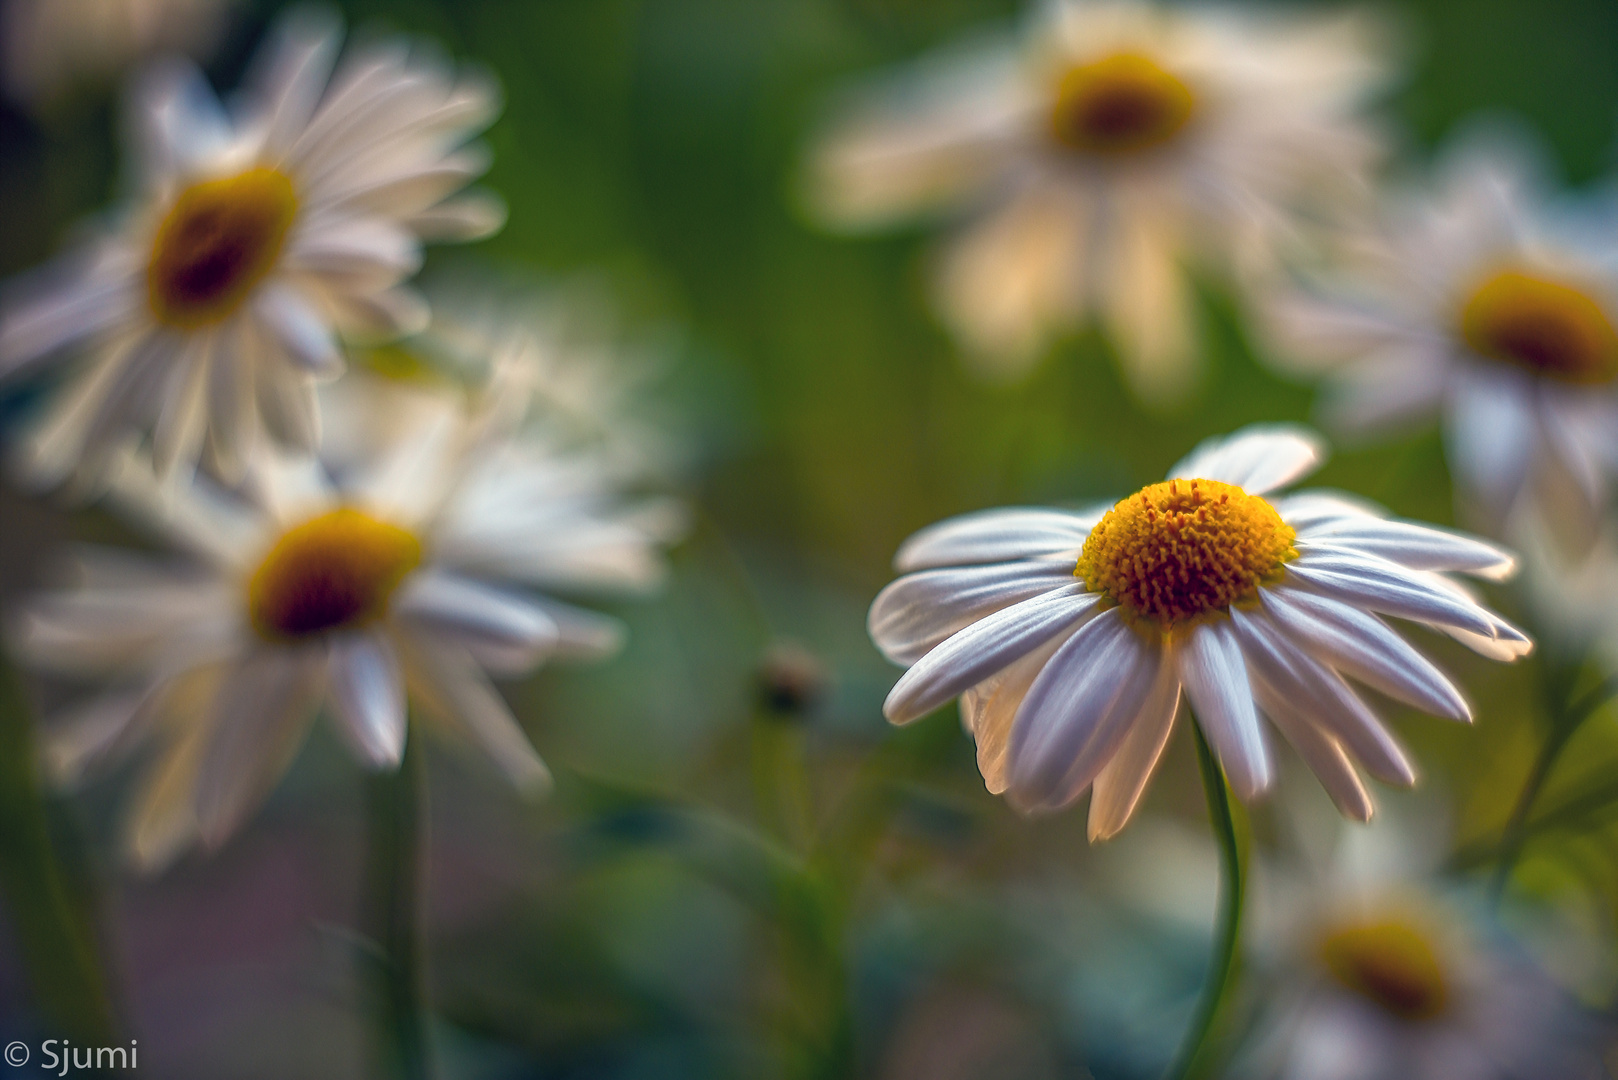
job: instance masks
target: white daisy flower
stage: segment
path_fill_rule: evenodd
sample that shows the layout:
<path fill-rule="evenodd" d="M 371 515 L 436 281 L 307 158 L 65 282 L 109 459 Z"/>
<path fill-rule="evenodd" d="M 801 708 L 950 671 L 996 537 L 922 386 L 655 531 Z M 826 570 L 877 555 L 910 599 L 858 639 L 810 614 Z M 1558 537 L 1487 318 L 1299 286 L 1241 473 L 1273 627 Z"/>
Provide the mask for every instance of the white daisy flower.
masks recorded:
<path fill-rule="evenodd" d="M 1325 410 L 1328 424 L 1349 432 L 1372 431 L 1437 415 L 1442 419 L 1450 464 L 1466 504 L 1481 515 L 1481 525 L 1496 532 L 1518 505 L 1549 516 L 1577 547 L 1588 540 L 1618 472 L 1618 251 L 1604 227 L 1550 213 L 1524 151 L 1500 139 L 1468 139 L 1443 160 L 1429 193 L 1408 195 L 1391 206 L 1383 228 L 1366 242 L 1363 258 L 1334 276 L 1280 291 L 1271 304 L 1270 319 L 1282 353 L 1329 378 Z"/>
<path fill-rule="evenodd" d="M 1385 74 L 1364 19 L 1244 15 L 1232 10 L 1156 5 L 1128 0 L 1057 0 L 1043 5 L 1023 39 L 932 60 L 859 106 L 833 126 L 813 153 L 811 195 L 824 218 L 847 227 L 866 227 L 929 211 L 965 212 L 966 226 L 945 252 L 937 277 L 938 308 L 988 372 L 1014 377 L 1026 372 L 1051 334 L 1100 317 L 1122 352 L 1130 382 L 1150 401 L 1185 393 L 1194 359 L 1193 301 L 1183 263 L 1195 258 L 1223 270 L 1267 262 L 1283 232 L 1297 226 L 1304 201 L 1359 188 L 1379 143 L 1355 114 Z"/>
<path fill-rule="evenodd" d="M 58 776 L 69 781 L 147 741 L 161 744 L 130 821 L 129 846 L 140 865 L 158 867 L 198 838 L 213 847 L 229 835 L 280 777 L 321 703 L 361 762 L 376 770 L 398 766 L 407 735 L 407 698 L 420 719 L 452 730 L 483 746 L 521 789 L 542 786 L 548 774 L 488 677 L 524 674 L 550 656 L 600 657 L 616 648 L 621 634 L 616 621 L 523 588 L 639 590 L 654 584 L 663 568 L 656 546 L 675 526 L 667 505 L 617 496 L 612 479 L 587 456 L 558 457 L 531 443 L 488 437 L 462 414 L 335 478 L 308 460 L 296 466 L 265 456 L 249 475 L 254 501 L 226 497 L 202 479 L 180 492 L 158 485 L 146 463 L 126 460 L 113 479 L 113 496 L 155 525 L 190 558 L 165 565 L 127 554 L 93 550 L 80 557 L 78 587 L 38 598 L 18 611 L 10 629 L 19 657 L 43 671 L 108 680 L 115 689 L 49 727 L 49 758 Z"/>
<path fill-rule="evenodd" d="M 1526 953 L 1482 919 L 1475 905 L 1433 877 L 1437 859 L 1423 859 L 1404 828 L 1344 832 L 1329 863 L 1304 876 L 1275 876 L 1270 909 L 1258 911 L 1251 925 L 1256 947 L 1281 974 L 1280 985 L 1268 998 L 1275 1004 L 1247 1067 L 1234 1070 L 1235 1075 L 1297 1080 L 1596 1080 L 1606 1075 L 1599 1058 L 1602 1029 Z"/>
<path fill-rule="evenodd" d="M 211 50 L 223 28 L 224 16 L 237 0 L 6 0 L 0 8 L 0 48 L 3 52 L 5 87 L 11 99 L 36 107 L 59 98 L 77 82 L 111 78 L 136 58 L 164 50 L 175 50 L 198 56 Z"/>
<path fill-rule="evenodd" d="M 399 284 L 420 266 L 422 239 L 477 237 L 498 228 L 504 213 L 485 193 L 456 194 L 489 165 L 486 153 L 465 141 L 488 124 L 496 108 L 496 91 L 482 76 L 455 76 L 445 64 L 394 38 L 351 49 L 333 72 L 340 36 L 333 26 L 295 19 L 284 23 L 239 104 L 227 114 L 195 69 L 176 63 L 150 72 L 135 102 L 141 132 L 139 200 L 113 232 L 91 242 L 43 281 L 13 297 L 0 324 L 0 374 L 45 358 L 87 356 L 35 441 L 33 467 L 42 480 L 58 480 L 83 462 L 90 471 L 124 440 L 148 432 L 159 471 L 195 459 L 206 449 L 225 476 L 238 477 L 262 429 L 279 442 L 306 449 L 318 442 L 314 385 L 343 370 L 339 334 L 383 338 L 421 329 L 428 318 L 423 300 Z"/>
<path fill-rule="evenodd" d="M 868 623 L 872 638 L 891 661 L 910 666 L 885 701 L 889 720 L 907 723 L 960 696 L 963 722 L 976 737 L 980 767 L 989 788 L 1027 811 L 1060 809 L 1093 787 L 1089 818 L 1091 838 L 1111 837 L 1126 824 L 1170 736 L 1183 692 L 1237 795 L 1250 800 L 1269 789 L 1275 776 L 1260 711 L 1288 738 L 1345 814 L 1364 821 L 1374 809 L 1353 761 L 1380 780 L 1409 785 L 1416 775 L 1403 750 L 1347 678 L 1437 715 L 1469 721 L 1471 711 L 1454 683 L 1383 621 L 1384 614 L 1432 626 L 1491 658 L 1510 661 L 1531 649 L 1524 635 L 1470 597 L 1445 571 L 1499 579 L 1513 571 L 1513 556 L 1475 538 L 1384 517 L 1372 507 L 1323 491 L 1271 497 L 1320 463 L 1324 446 L 1308 432 L 1282 427 L 1258 427 L 1202 444 L 1169 475 L 1106 510 L 1005 509 L 966 515 L 925 529 L 906 542 L 895 559 L 902 576 L 875 598 Z"/>

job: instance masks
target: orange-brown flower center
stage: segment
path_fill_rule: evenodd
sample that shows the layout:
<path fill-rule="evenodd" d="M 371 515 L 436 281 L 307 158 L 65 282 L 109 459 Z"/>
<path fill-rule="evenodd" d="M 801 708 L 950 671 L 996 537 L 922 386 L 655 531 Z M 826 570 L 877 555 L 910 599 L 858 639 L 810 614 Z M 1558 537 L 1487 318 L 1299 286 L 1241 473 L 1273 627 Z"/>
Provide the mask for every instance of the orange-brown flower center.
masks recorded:
<path fill-rule="evenodd" d="M 411 532 L 344 506 L 288 529 L 273 546 L 252 575 L 248 588 L 248 607 L 252 625 L 262 636 L 276 640 L 295 639 L 370 622 L 385 614 L 391 596 L 406 576 L 420 564 L 422 553 L 421 543 Z"/>
<path fill-rule="evenodd" d="M 1254 598 L 1261 583 L 1273 579 L 1296 553 L 1293 544 L 1296 533 L 1267 501 L 1234 485 L 1203 479 L 1168 481 L 1150 486 L 1115 505 L 1091 531 L 1081 551 L 1075 572 L 1090 589 L 1104 592 L 1130 615 L 1166 627 L 1229 609 L 1230 605 Z"/>
<path fill-rule="evenodd" d="M 1401 1019 L 1415 1021 L 1432 1019 L 1443 1012 L 1448 1002 L 1448 989 L 1441 961 L 1426 937 L 1402 922 L 1390 921 L 1344 927 L 1328 935 L 1321 945 L 1322 957 L 1329 971 L 1344 986 L 1360 994 Z"/>
<path fill-rule="evenodd" d="M 153 314 L 161 322 L 186 330 L 215 323 L 231 315 L 277 262 L 299 205 L 290 178 L 277 170 L 260 167 L 230 177 L 197 182 L 180 193 L 156 232 L 147 273 L 148 299 Z"/>
<path fill-rule="evenodd" d="M 1050 119 L 1052 135 L 1060 145 L 1075 151 L 1108 156 L 1130 155 L 1166 144 L 1180 134 L 1196 113 L 1197 101 L 1189 85 L 1151 59 L 1135 52 L 1122 52 L 1069 68 L 1060 78 Z"/>
<path fill-rule="evenodd" d="M 1618 379 L 1618 331 L 1599 301 L 1581 288 L 1565 282 L 1515 269 L 1504 269 L 1484 280 L 1465 301 L 1460 318 L 1461 333 L 1468 345 L 1485 356 L 1524 367 L 1535 374 L 1577 384 L 1599 384 Z"/>

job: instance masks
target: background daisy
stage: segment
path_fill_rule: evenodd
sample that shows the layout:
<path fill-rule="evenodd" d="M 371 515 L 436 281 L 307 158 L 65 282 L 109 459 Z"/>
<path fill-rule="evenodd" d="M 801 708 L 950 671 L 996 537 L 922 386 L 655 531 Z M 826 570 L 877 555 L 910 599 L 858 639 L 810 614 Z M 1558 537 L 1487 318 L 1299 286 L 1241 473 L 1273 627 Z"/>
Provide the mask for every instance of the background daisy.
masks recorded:
<path fill-rule="evenodd" d="M 941 257 L 935 282 L 939 311 L 989 374 L 1024 375 L 1051 336 L 1099 317 L 1116 342 L 1130 385 L 1151 403 L 1183 399 L 1195 381 L 1196 325 L 1188 262 L 1222 271 L 1267 263 L 1307 202 L 1322 206 L 1360 186 L 1379 145 L 1357 113 L 1385 75 L 1371 26 L 1359 18 L 1267 15 L 1112 0 L 1059 0 L 1040 6 L 1021 40 L 931 60 L 847 110 L 817 143 L 811 161 L 812 197 L 819 213 L 834 224 L 864 228 L 914 214 L 944 211 L 967 219 Z"/>
<path fill-rule="evenodd" d="M 1276 291 L 1267 309 L 1281 355 L 1326 379 L 1325 420 L 1340 431 L 1367 434 L 1438 416 L 1443 426 L 1448 459 L 1468 513 L 1497 536 L 1516 507 L 1545 515 L 1555 533 L 1574 550 L 1590 544 L 1618 469 L 1618 278 L 1613 275 L 1618 236 L 1587 211 L 1551 204 L 1536 170 L 1537 158 L 1518 138 L 1484 132 L 1461 138 L 1440 161 L 1428 190 L 1391 195 L 1381 230 L 1363 241 L 1356 260 Z"/>
<path fill-rule="evenodd" d="M 146 868 L 160 867 L 198 838 L 215 847 L 236 829 L 286 769 L 316 711 L 324 707 L 361 763 L 376 770 L 397 767 L 407 738 L 407 699 L 422 717 L 483 747 L 519 788 L 545 784 L 548 774 L 488 677 L 523 674 L 550 656 L 596 657 L 616 649 L 621 633 L 613 619 L 522 589 L 645 590 L 661 573 L 656 546 L 677 524 L 666 505 L 621 500 L 599 466 L 586 456 L 556 457 L 541 446 L 492 436 L 462 411 L 334 480 L 317 462 L 261 458 L 250 477 L 254 501 L 233 498 L 201 480 L 180 494 L 155 488 L 146 463 L 125 459 L 112 488 L 118 503 L 159 528 L 188 558 L 171 564 L 96 548 L 79 554 L 77 587 L 37 598 L 15 615 L 11 637 L 18 654 L 44 671 L 107 680 L 115 689 L 52 725 L 48 752 L 59 777 L 71 780 L 150 741 L 160 747 L 138 793 L 127 836 L 132 856 Z"/>
<path fill-rule="evenodd" d="M 239 476 L 261 432 L 286 445 L 308 449 L 319 442 L 313 385 L 342 371 L 341 335 L 384 339 L 425 326 L 426 304 L 401 282 L 419 268 L 422 239 L 471 239 L 497 229 L 504 212 L 488 195 L 456 193 L 488 166 L 487 153 L 465 142 L 493 118 L 497 98 L 490 79 L 463 75 L 395 38 L 351 49 L 334 71 L 341 34 L 329 21 L 293 15 L 265 47 L 244 93 L 227 112 L 195 69 L 176 61 L 148 70 L 135 97 L 139 191 L 116 225 L 37 279 L 16 288 L 0 316 L 0 373 L 10 373 L 41 359 L 83 360 L 32 440 L 30 469 L 43 482 L 56 482 L 82 463 L 90 473 L 129 438 L 149 435 L 154 466 L 162 473 L 204 455 L 227 477 Z"/>

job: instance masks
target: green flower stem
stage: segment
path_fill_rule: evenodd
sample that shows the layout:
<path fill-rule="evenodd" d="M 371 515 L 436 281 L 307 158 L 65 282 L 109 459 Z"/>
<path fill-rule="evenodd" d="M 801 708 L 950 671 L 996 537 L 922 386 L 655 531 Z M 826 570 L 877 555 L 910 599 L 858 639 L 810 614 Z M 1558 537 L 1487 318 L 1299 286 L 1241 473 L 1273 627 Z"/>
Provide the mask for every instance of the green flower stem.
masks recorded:
<path fill-rule="evenodd" d="M 53 845 L 47 809 L 40 788 L 30 711 L 10 668 L 0 664 L 0 884 L 35 1000 L 50 1031 L 81 1045 L 109 1045 L 117 1041 L 113 1013 L 99 957 L 92 902 L 76 886 L 76 875 L 65 872 Z"/>
<path fill-rule="evenodd" d="M 1194 1017 L 1180 1048 L 1165 1075 L 1165 1080 L 1182 1080 L 1207 1074 L 1212 1065 L 1210 1039 L 1227 993 L 1234 980 L 1245 891 L 1245 872 L 1242 848 L 1228 787 L 1221 769 L 1198 725 L 1193 722 L 1199 765 L 1212 826 L 1221 852 L 1221 887 L 1217 933 L 1205 984 Z"/>
<path fill-rule="evenodd" d="M 418 741 L 413 732 L 398 770 L 375 774 L 366 780 L 367 840 L 363 893 L 368 923 L 365 929 L 375 943 L 374 1004 L 377 1026 L 375 1073 L 377 1080 L 429 1080 L 433 1075 L 423 1002 L 422 951 L 419 901 L 421 889 L 421 825 L 424 779 Z"/>
<path fill-rule="evenodd" d="M 1575 667 L 1568 671 L 1552 674 L 1546 679 L 1553 720 L 1551 730 L 1541 747 L 1505 826 L 1499 846 L 1499 857 L 1491 887 L 1492 900 L 1498 905 L 1503 898 L 1511 876 L 1530 835 L 1530 818 L 1537 800 L 1568 743 L 1586 721 L 1618 694 L 1618 681 L 1608 679 L 1576 701 L 1570 701 L 1570 686 L 1579 669 Z"/>

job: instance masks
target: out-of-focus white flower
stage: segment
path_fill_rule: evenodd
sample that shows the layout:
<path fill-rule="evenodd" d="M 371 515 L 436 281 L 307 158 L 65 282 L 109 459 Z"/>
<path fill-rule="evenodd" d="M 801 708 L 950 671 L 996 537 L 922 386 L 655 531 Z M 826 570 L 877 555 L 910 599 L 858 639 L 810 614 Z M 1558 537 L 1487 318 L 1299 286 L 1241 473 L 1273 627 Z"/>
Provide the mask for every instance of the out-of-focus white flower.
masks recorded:
<path fill-rule="evenodd" d="M 585 280 L 541 289 L 482 273 L 440 278 L 427 288 L 435 319 L 423 334 L 370 355 L 373 365 L 408 373 L 414 359 L 428 371 L 444 372 L 472 388 L 535 435 L 563 448 L 586 449 L 620 465 L 628 476 L 666 469 L 678 453 L 667 433 L 649 413 L 648 386 L 660 373 L 655 354 L 625 339 L 606 294 Z"/>
<path fill-rule="evenodd" d="M 198 838 L 215 846 L 231 833 L 281 776 L 321 702 L 360 761 L 375 769 L 397 767 L 405 745 L 407 697 L 424 719 L 480 743 L 520 787 L 544 785 L 547 773 L 488 677 L 524 673 L 551 656 L 598 657 L 615 649 L 621 632 L 612 619 L 527 590 L 638 590 L 654 584 L 663 568 L 657 547 L 678 525 L 668 503 L 618 496 L 611 473 L 587 454 L 559 455 L 531 441 L 512 439 L 464 411 L 445 410 L 388 453 L 357 458 L 338 478 L 309 458 L 296 465 L 264 451 L 247 477 L 254 499 L 231 498 L 202 478 L 185 489 L 159 488 L 147 464 L 124 458 L 110 489 L 123 508 L 143 516 L 190 556 L 184 563 L 163 564 L 97 549 L 80 555 L 78 587 L 38 598 L 18 612 L 11 625 L 12 644 L 25 661 L 46 671 L 108 680 L 114 690 L 51 727 L 48 754 L 57 774 L 68 781 L 148 740 L 161 744 L 132 816 L 128 843 L 140 864 L 158 867 Z"/>
<path fill-rule="evenodd" d="M 1430 194 L 1409 193 L 1391 204 L 1382 230 L 1366 240 L 1360 257 L 1335 276 L 1281 288 L 1268 307 L 1281 354 L 1327 376 L 1326 421 L 1340 430 L 1366 432 L 1439 414 L 1444 425 L 1449 461 L 1467 507 L 1484 528 L 1497 533 L 1519 503 L 1547 517 L 1573 550 L 1589 544 L 1618 470 L 1618 246 L 1590 222 L 1550 214 L 1524 148 L 1499 138 L 1463 140 L 1440 164 Z"/>
<path fill-rule="evenodd" d="M 487 153 L 465 141 L 489 123 L 497 104 L 495 89 L 483 76 L 456 76 L 440 61 L 395 38 L 351 49 L 333 71 L 340 37 L 336 26 L 295 16 L 282 24 L 239 105 L 228 114 L 195 69 L 177 62 L 150 71 L 139 94 L 141 191 L 120 225 L 11 298 L 0 323 L 0 375 L 42 359 L 86 357 L 32 441 L 32 469 L 45 482 L 57 481 L 81 466 L 90 473 L 123 443 L 148 432 L 157 469 L 195 461 L 205 450 L 225 477 L 238 477 L 262 430 L 279 442 L 306 449 L 318 443 L 314 385 L 344 367 L 338 335 L 384 338 L 421 329 L 428 321 L 425 302 L 400 283 L 420 266 L 422 239 L 470 239 L 498 228 L 504 212 L 487 194 L 460 190 L 488 167 Z"/>
<path fill-rule="evenodd" d="M 1599 1058 L 1598 1027 L 1531 959 L 1478 916 L 1475 906 L 1433 877 L 1436 860 L 1424 858 L 1408 829 L 1342 830 L 1329 863 L 1301 876 L 1270 876 L 1269 906 L 1261 905 L 1247 927 L 1262 965 L 1278 968 L 1281 984 L 1267 997 L 1275 1005 L 1255 1055 L 1237 1075 L 1297 1080 L 1595 1080 L 1606 1075 Z"/>
<path fill-rule="evenodd" d="M 1362 17 L 1294 17 L 1114 0 L 1059 0 L 1043 5 L 1023 39 L 931 61 L 840 118 L 814 149 L 811 193 L 821 217 L 847 227 L 866 227 L 933 210 L 966 213 L 966 225 L 944 253 L 937 277 L 938 307 L 987 372 L 1012 377 L 1025 373 L 1050 335 L 1099 315 L 1120 348 L 1131 384 L 1151 402 L 1184 396 L 1196 357 L 1193 303 L 1184 263 L 1196 259 L 1223 271 L 1267 264 L 1306 202 L 1323 207 L 1334 195 L 1358 190 L 1380 144 L 1355 114 L 1385 76 L 1370 23 Z"/>
<path fill-rule="evenodd" d="M 1324 451 L 1317 437 L 1296 429 L 1259 427 L 1203 444 L 1157 483 L 1107 508 L 1081 512 L 1014 508 L 970 514 L 922 530 L 895 557 L 903 576 L 877 596 L 868 620 L 872 638 L 891 660 L 910 667 L 888 697 L 884 711 L 895 723 L 911 721 L 959 695 L 988 788 L 1027 810 L 1056 810 L 1093 788 L 1088 825 L 1092 838 L 1112 836 L 1127 823 L 1170 736 L 1183 691 L 1238 796 L 1251 799 L 1269 789 L 1274 773 L 1259 709 L 1280 729 L 1347 815 L 1366 820 L 1374 809 L 1353 761 L 1381 780 L 1409 785 L 1416 775 L 1403 750 L 1345 676 L 1441 717 L 1469 720 L 1470 709 L 1452 682 L 1381 619 L 1384 614 L 1430 626 L 1495 659 L 1510 661 L 1530 650 L 1527 639 L 1444 574 L 1454 571 L 1498 580 L 1513 571 L 1513 556 L 1475 538 L 1384 517 L 1372 507 L 1324 491 L 1265 498 L 1318 466 Z"/>
<path fill-rule="evenodd" d="M 1573 556 L 1550 533 L 1549 525 L 1536 515 L 1520 515 L 1509 525 L 1510 536 L 1522 554 L 1524 592 L 1541 640 L 1565 663 L 1576 664 L 1588 656 L 1613 674 L 1618 674 L 1618 529 L 1609 523 L 1586 551 Z"/>
<path fill-rule="evenodd" d="M 112 78 L 135 59 L 166 49 L 197 55 L 213 49 L 228 11 L 237 0 L 5 0 L 0 9 L 0 48 L 3 52 L 6 92 L 13 100 L 37 106 L 58 98 L 76 82 Z"/>

